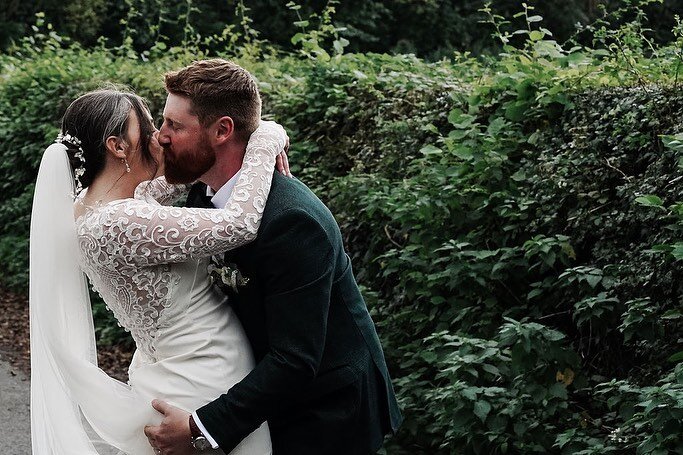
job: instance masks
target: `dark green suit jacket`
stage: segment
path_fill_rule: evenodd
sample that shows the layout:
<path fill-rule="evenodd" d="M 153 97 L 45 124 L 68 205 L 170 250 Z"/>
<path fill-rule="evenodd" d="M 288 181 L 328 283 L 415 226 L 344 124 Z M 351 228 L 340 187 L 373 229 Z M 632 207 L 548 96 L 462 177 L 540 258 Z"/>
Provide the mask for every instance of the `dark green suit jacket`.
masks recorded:
<path fill-rule="evenodd" d="M 236 293 L 229 292 L 229 300 L 241 321 L 254 351 L 256 366 L 245 378 L 220 397 L 197 411 L 200 420 L 225 453 L 229 453 L 239 442 L 267 420 L 269 424 L 275 455 L 367 454 L 376 451 L 382 444 L 384 435 L 394 432 L 402 421 L 377 333 L 355 280 L 337 223 L 328 209 L 303 183 L 275 172 L 257 239 L 249 245 L 226 253 L 225 261 L 236 265 L 249 282 Z M 196 184 L 188 197 L 188 206 L 210 206 L 205 185 Z"/>

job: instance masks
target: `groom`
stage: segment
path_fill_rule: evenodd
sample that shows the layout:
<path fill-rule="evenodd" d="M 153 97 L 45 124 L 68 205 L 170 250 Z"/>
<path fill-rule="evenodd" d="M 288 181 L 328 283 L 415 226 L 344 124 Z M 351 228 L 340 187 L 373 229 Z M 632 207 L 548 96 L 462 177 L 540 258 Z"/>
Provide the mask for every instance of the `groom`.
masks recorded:
<path fill-rule="evenodd" d="M 224 263 L 236 268 L 249 281 L 236 283 L 235 289 L 226 291 L 251 343 L 257 366 L 242 380 L 212 402 L 190 414 L 156 399 L 152 405 L 166 417 L 160 426 L 144 429 L 152 445 L 165 454 L 193 453 L 191 448 L 219 447 L 227 454 L 264 422 L 268 421 L 275 455 L 372 454 L 380 448 L 385 435 L 397 431 L 401 417 L 377 333 L 354 278 L 349 257 L 345 254 L 339 229 L 330 211 L 304 184 L 276 171 L 256 241 L 225 254 Z M 180 71 L 168 73 L 164 79 L 168 93 L 159 140 L 165 151 L 166 178 L 171 182 L 202 181 L 194 185 L 188 197 L 187 206 L 223 208 L 235 183 L 249 137 L 259 123 L 262 102 L 254 79 L 247 71 L 232 62 L 216 59 L 196 62 Z"/>

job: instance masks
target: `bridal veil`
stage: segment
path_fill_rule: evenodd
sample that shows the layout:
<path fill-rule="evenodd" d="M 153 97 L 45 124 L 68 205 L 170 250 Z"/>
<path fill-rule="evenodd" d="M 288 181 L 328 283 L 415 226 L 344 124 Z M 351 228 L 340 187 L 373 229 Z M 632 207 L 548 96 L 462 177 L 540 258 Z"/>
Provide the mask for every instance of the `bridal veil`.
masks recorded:
<path fill-rule="evenodd" d="M 73 211 L 74 180 L 65 146 L 56 142 L 49 146 L 43 155 L 36 183 L 31 220 L 30 247 L 30 292 L 31 392 L 31 424 L 33 455 L 94 455 L 100 453 L 87 433 L 87 425 L 91 426 L 106 443 L 126 453 L 140 454 L 140 448 L 151 455 L 155 452 L 147 442 L 143 432 L 144 425 L 161 421 L 160 416 L 153 410 L 147 398 L 140 397 L 127 385 L 110 377 L 97 367 L 94 328 L 86 279 L 79 266 L 78 247 Z"/>

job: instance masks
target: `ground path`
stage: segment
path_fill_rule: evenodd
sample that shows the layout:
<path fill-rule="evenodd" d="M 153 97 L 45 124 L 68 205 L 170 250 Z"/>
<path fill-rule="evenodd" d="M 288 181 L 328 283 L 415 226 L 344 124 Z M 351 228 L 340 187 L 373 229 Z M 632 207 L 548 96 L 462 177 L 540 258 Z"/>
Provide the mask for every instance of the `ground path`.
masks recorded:
<path fill-rule="evenodd" d="M 0 289 L 0 455 L 31 455 L 29 406 L 30 400 L 30 352 L 28 302 L 24 295 L 10 292 Z M 118 347 L 97 348 L 99 365 L 110 374 L 122 380 L 126 379 L 127 366 L 130 361 L 130 352 L 124 348 Z M 111 452 L 101 451 L 101 455 L 110 455 Z"/>
<path fill-rule="evenodd" d="M 25 374 L 8 363 L 4 358 L 0 355 L 0 428 L 2 428 L 2 436 L 0 436 L 0 455 L 25 455 L 31 453 L 29 407 L 29 381 Z"/>
<path fill-rule="evenodd" d="M 19 295 L 0 291 L 0 426 L 2 430 L 0 438 L 0 455 L 26 455 L 31 453 L 30 436 L 29 393 L 29 364 L 28 311 L 26 299 Z"/>

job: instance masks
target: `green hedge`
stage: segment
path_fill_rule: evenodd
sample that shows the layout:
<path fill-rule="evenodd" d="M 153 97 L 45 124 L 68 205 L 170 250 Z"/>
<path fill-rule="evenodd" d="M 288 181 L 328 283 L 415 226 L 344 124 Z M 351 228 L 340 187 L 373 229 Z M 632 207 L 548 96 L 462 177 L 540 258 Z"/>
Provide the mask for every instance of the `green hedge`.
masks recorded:
<path fill-rule="evenodd" d="M 336 215 L 382 339 L 407 421 L 387 449 L 389 454 L 479 453 L 664 453 L 683 450 L 683 367 L 679 335 L 683 314 L 683 276 L 678 248 L 682 234 L 680 140 L 660 137 L 680 131 L 683 108 L 683 92 L 672 85 L 674 53 L 628 60 L 587 50 L 565 51 L 538 36 L 529 48 L 511 51 L 486 65 L 462 56 L 455 61 L 427 64 L 411 56 L 345 55 L 324 63 L 285 56 L 241 62 L 258 77 L 265 99 L 265 112 L 287 126 L 292 142 L 293 171 L 316 191 Z M 193 59 L 192 53 L 173 50 L 166 56 L 143 62 L 105 50 L 89 51 L 44 44 L 39 50 L 0 59 L 0 164 L 3 174 L 0 210 L 0 258 L 3 286 L 26 288 L 27 242 L 32 185 L 42 150 L 53 140 L 62 111 L 77 94 L 109 80 L 129 85 L 150 101 L 155 115 L 161 111 L 164 97 L 160 75 Z M 98 307 L 98 335 L 111 341 L 121 337 Z"/>

